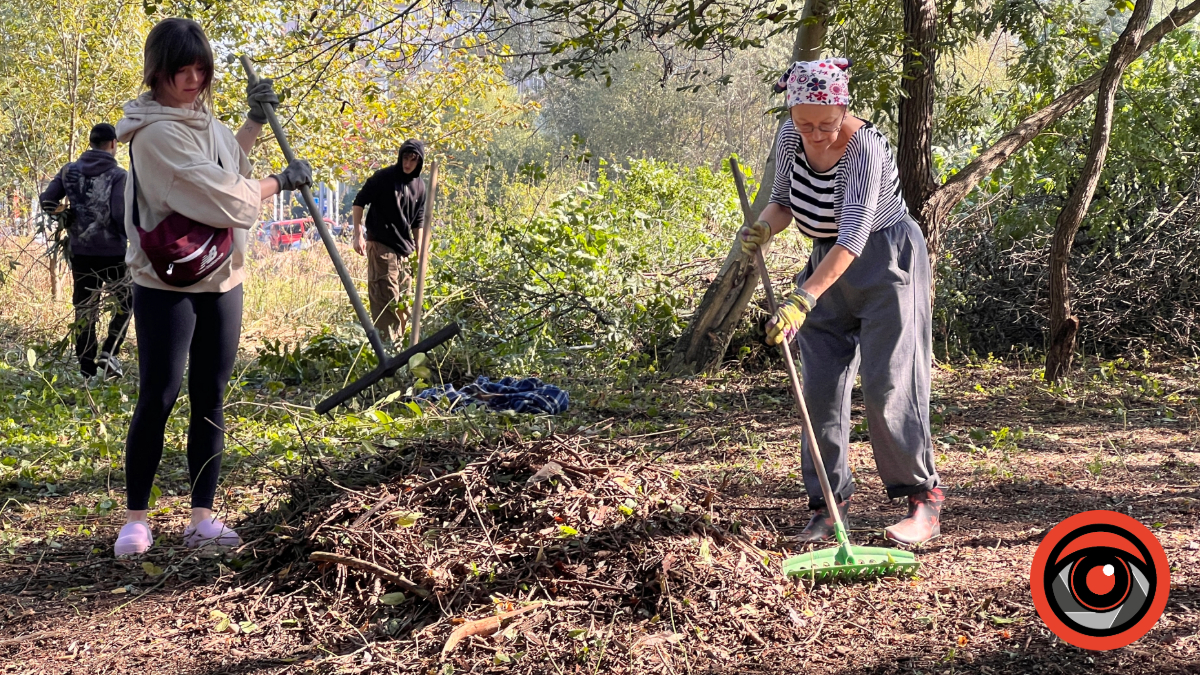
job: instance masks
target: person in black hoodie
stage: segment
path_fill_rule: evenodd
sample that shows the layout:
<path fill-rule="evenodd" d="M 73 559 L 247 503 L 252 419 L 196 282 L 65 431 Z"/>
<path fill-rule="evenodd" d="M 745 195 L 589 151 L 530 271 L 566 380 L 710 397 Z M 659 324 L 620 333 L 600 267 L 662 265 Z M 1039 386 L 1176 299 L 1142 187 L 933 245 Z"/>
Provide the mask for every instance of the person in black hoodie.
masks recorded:
<path fill-rule="evenodd" d="M 76 318 L 73 327 L 80 370 L 88 378 L 100 372 L 108 376 L 122 376 L 121 366 L 116 356 L 124 339 L 130 316 L 131 290 L 125 260 L 127 238 L 124 225 L 126 172 L 116 161 L 116 131 L 112 124 L 102 123 L 93 127 L 89 135 L 90 147 L 75 161 L 64 166 L 40 197 L 43 210 L 52 214 L 61 210 L 60 201 L 67 196 L 72 217 L 68 219 L 68 260 L 72 271 L 74 286 L 72 297 Z M 106 286 L 113 300 L 113 309 L 107 337 L 101 347 L 97 345 L 96 326 L 101 310 L 101 292 Z"/>
<path fill-rule="evenodd" d="M 374 325 L 386 339 L 396 340 L 404 335 L 409 313 L 407 302 L 411 276 L 407 259 L 417 248 L 418 232 L 423 223 L 426 196 L 424 183 L 420 178 L 426 149 L 421 141 L 411 139 L 404 142 L 399 151 L 397 164 L 383 168 L 369 177 L 356 196 L 352 206 L 353 249 L 368 259 L 368 293 Z M 363 234 L 363 218 L 366 209 L 365 240 Z"/>

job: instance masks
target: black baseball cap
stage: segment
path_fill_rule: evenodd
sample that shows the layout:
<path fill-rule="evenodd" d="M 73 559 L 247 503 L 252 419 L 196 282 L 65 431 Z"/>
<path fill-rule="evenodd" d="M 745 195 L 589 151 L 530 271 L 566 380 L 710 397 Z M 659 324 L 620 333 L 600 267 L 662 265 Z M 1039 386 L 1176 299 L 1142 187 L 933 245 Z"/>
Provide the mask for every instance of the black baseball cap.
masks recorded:
<path fill-rule="evenodd" d="M 117 139 L 116 129 L 113 125 L 106 123 L 101 123 L 96 125 L 91 129 L 89 137 L 89 142 L 94 145 L 104 144 L 113 141 Z"/>

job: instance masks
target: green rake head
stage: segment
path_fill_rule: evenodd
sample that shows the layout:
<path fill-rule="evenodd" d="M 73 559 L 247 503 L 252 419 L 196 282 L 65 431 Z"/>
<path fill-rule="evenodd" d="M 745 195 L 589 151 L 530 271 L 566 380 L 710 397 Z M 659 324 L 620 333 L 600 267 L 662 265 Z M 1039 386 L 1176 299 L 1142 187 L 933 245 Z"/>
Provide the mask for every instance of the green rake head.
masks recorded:
<path fill-rule="evenodd" d="M 787 559 L 783 564 L 783 571 L 786 576 L 825 581 L 854 581 L 883 576 L 905 576 L 915 573 L 920 564 L 913 553 L 892 548 L 851 546 L 842 524 L 838 523 L 835 527 L 835 535 L 839 543 L 838 547 L 809 553 Z"/>

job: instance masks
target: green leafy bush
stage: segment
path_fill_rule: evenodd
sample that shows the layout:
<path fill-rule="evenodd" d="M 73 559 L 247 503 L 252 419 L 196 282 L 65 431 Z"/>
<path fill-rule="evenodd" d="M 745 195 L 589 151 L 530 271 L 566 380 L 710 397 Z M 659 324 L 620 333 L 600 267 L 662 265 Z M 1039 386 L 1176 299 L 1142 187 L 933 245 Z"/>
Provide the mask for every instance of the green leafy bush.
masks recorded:
<path fill-rule="evenodd" d="M 712 273 L 741 217 L 731 179 L 706 168 L 688 169 L 652 160 L 636 160 L 627 168 L 604 166 L 596 180 L 565 184 L 533 179 L 507 181 L 495 200 L 477 200 L 479 176 L 464 176 L 450 189 L 448 218 L 436 234 L 426 307 L 432 323 L 459 320 L 474 363 L 461 365 L 479 372 L 527 373 L 568 364 L 599 368 L 638 362 L 646 365 L 674 343 L 702 290 L 704 272 Z"/>

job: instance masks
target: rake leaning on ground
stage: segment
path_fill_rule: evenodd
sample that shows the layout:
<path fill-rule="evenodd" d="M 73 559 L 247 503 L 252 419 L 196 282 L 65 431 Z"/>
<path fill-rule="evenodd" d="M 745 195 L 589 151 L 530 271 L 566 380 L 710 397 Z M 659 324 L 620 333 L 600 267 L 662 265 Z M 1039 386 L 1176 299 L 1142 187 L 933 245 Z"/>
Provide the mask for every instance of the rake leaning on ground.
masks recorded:
<path fill-rule="evenodd" d="M 914 573 L 920 564 L 913 553 L 890 548 L 855 546 L 851 545 L 832 491 L 804 400 L 802 387 L 791 351 L 789 341 L 785 340 L 780 344 L 789 378 L 790 389 L 801 417 L 808 448 L 820 483 L 825 501 L 834 520 L 837 547 L 809 553 L 784 560 L 783 567 L 784 575 L 824 580 L 858 580 L 881 576 Z M 731 157 L 729 161 L 739 195 L 746 225 L 754 223 L 743 175 L 735 159 Z M 777 304 L 763 255 L 760 248 L 755 254 L 755 262 L 762 281 L 769 311 L 774 314 L 777 309 Z"/>

